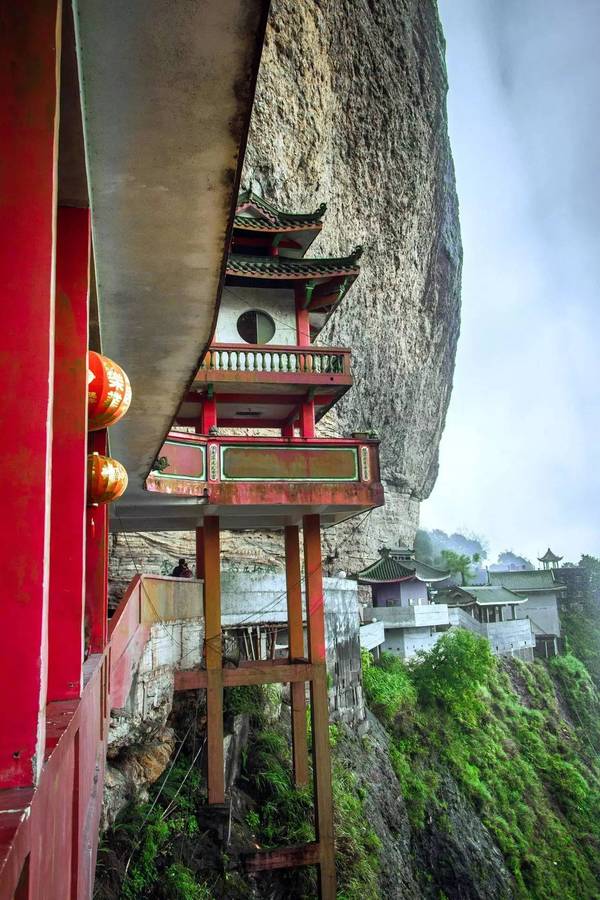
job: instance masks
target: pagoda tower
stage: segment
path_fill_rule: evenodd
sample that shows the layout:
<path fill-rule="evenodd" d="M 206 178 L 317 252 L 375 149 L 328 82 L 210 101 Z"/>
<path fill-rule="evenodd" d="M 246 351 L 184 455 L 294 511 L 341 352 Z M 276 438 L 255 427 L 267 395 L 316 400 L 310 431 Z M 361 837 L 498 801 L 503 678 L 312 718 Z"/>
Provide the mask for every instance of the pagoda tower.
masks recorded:
<path fill-rule="evenodd" d="M 181 674 L 175 688 L 207 688 L 208 803 L 219 805 L 225 802 L 223 751 L 223 686 L 280 682 L 290 684 L 292 712 L 292 758 L 296 785 L 306 785 L 310 774 L 307 743 L 305 685 L 309 683 L 316 840 L 306 846 L 253 853 L 246 866 L 253 871 L 312 864 L 319 865 L 320 896 L 332 900 L 336 894 L 321 543 L 320 529 L 384 504 L 376 439 L 315 437 L 315 424 L 352 385 L 349 348 L 314 346 L 315 339 L 359 274 L 360 247 L 344 259 L 315 259 L 304 256 L 321 229 L 325 205 L 310 214 L 286 214 L 252 192 L 243 192 L 239 198 L 214 338 L 146 482 L 147 489 L 164 501 L 164 528 L 174 530 L 196 529 L 197 573 L 203 580 L 205 639 L 204 668 Z M 220 585 L 220 529 L 282 530 L 285 542 L 289 659 L 244 661 L 234 669 L 223 666 Z M 303 533 L 304 579 L 301 573 L 300 527 Z M 260 436 L 246 434 L 249 427 L 260 430 Z M 308 626 L 305 644 L 303 618 Z"/>
<path fill-rule="evenodd" d="M 544 555 L 537 560 L 542 563 L 543 570 L 554 569 L 558 568 L 563 558 L 562 556 L 558 556 L 552 552 L 550 548 L 548 548 Z"/>

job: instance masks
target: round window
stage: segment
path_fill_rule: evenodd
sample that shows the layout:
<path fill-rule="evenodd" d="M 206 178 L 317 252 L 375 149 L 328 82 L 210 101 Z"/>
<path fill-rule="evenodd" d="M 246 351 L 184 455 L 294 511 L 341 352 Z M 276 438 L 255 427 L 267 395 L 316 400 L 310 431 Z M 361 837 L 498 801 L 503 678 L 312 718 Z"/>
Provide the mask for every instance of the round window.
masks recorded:
<path fill-rule="evenodd" d="M 249 310 L 241 315 L 237 321 L 237 329 L 240 336 L 245 342 L 252 344 L 266 344 L 272 339 L 275 333 L 275 324 L 272 318 L 267 313 L 256 310 Z"/>

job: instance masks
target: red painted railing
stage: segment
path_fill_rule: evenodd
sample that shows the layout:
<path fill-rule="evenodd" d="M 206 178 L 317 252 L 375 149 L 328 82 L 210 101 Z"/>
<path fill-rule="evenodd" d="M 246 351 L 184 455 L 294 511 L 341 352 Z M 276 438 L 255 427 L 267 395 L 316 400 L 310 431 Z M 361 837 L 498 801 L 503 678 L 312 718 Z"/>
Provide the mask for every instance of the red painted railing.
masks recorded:
<path fill-rule="evenodd" d="M 0 792 L 0 900 L 19 898 L 54 898 L 63 900 L 87 900 L 92 895 L 103 793 L 107 735 L 111 708 L 123 706 L 127 698 L 136 666 L 142 654 L 150 627 L 141 623 L 142 579 L 136 575 L 110 623 L 108 643 L 103 652 L 89 657 L 84 664 L 84 685 L 80 699 L 49 703 L 46 710 L 46 743 L 45 762 L 36 788 L 19 788 Z"/>

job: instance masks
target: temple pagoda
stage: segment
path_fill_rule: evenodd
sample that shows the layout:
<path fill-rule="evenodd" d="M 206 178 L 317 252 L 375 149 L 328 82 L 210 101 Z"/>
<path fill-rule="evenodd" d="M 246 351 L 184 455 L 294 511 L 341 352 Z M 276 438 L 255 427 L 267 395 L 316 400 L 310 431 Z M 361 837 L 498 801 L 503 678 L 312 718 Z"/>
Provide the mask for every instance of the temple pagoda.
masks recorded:
<path fill-rule="evenodd" d="M 437 569 L 416 559 L 413 550 L 405 547 L 380 549 L 380 558 L 363 569 L 354 576 L 360 584 L 371 586 L 374 607 L 407 606 L 421 605 L 429 603 L 428 592 L 428 585 L 447 580 L 450 576 L 450 572 Z"/>
<path fill-rule="evenodd" d="M 163 502 L 165 529 L 197 531 L 197 575 L 204 580 L 205 668 L 185 675 L 185 688 L 207 687 L 208 773 L 209 804 L 224 803 L 222 687 L 235 684 L 290 683 L 292 699 L 292 755 L 296 785 L 306 784 L 309 774 L 306 723 L 305 682 L 310 684 L 316 841 L 303 847 L 258 852 L 246 863 L 252 871 L 317 863 L 321 897 L 335 898 L 335 877 L 320 529 L 383 504 L 383 491 L 379 476 L 378 442 L 372 439 L 315 437 L 315 423 L 352 385 L 349 348 L 315 346 L 313 342 L 359 274 L 360 247 L 345 258 L 315 259 L 305 255 L 322 228 L 324 205 L 311 214 L 284 213 L 250 191 L 239 195 L 215 335 L 145 485 L 155 503 Z M 235 670 L 223 667 L 220 597 L 219 532 L 223 529 L 282 529 L 285 539 L 289 660 L 257 661 Z M 302 580 L 306 597 L 307 647 L 303 635 Z M 299 535 L 302 526 L 304 547 L 304 580 L 301 575 Z"/>
<path fill-rule="evenodd" d="M 549 546 L 544 555 L 537 560 L 542 563 L 543 569 L 559 568 L 560 563 L 564 557 L 558 556 L 552 552 Z"/>

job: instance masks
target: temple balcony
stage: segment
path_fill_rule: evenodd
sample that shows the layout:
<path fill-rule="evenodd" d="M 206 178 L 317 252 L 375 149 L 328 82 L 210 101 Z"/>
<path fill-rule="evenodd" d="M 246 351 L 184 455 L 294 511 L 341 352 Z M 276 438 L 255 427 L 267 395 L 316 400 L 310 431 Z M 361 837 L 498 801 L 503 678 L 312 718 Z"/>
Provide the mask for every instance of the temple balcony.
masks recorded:
<path fill-rule="evenodd" d="M 352 387 L 351 352 L 349 348 L 282 345 L 256 345 L 229 343 L 217 343 L 212 345 L 177 415 L 176 424 L 183 426 L 194 426 L 199 422 L 203 400 L 210 389 L 216 398 L 218 423 L 223 427 L 279 427 L 294 419 L 300 406 L 309 397 L 314 403 L 314 413 L 316 422 Z"/>
<path fill-rule="evenodd" d="M 185 530 L 201 525 L 204 516 L 219 516 L 222 528 L 234 529 L 255 528 L 277 528 L 299 523 L 304 515 L 318 513 L 325 527 L 383 504 L 383 492 L 379 471 L 379 442 L 375 440 L 194 435 L 171 431 L 146 482 L 147 500 L 123 526 L 126 530 L 144 530 L 150 523 L 165 530 Z"/>

